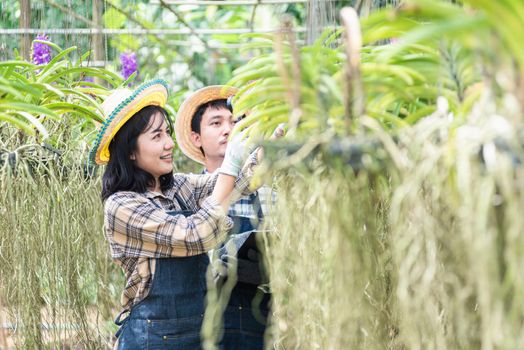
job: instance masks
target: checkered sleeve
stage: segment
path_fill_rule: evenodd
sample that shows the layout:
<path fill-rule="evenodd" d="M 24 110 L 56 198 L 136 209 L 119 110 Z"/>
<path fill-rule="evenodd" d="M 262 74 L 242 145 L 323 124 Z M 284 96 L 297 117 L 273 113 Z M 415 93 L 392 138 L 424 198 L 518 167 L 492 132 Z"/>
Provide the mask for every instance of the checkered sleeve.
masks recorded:
<path fill-rule="evenodd" d="M 105 204 L 105 222 L 107 231 L 113 244 L 117 245 L 121 255 L 129 257 L 152 257 L 156 258 L 197 255 L 208 251 L 223 241 L 227 232 L 232 226 L 232 221 L 225 214 L 219 204 L 210 197 L 203 201 L 200 209 L 193 215 L 186 217 L 182 215 L 171 215 L 151 202 L 147 197 L 135 192 L 118 192 L 109 197 Z"/>
<path fill-rule="evenodd" d="M 210 196 L 216 183 L 218 175 L 218 170 L 208 174 L 194 174 L 184 175 L 187 181 L 181 185 L 181 193 L 193 193 L 198 204 L 204 199 Z M 239 175 L 235 181 L 235 186 L 233 192 L 232 199 L 235 200 L 242 196 L 253 192 L 255 190 L 249 188 L 254 172 L 255 168 L 258 163 L 257 153 L 255 150 L 247 159 Z"/>

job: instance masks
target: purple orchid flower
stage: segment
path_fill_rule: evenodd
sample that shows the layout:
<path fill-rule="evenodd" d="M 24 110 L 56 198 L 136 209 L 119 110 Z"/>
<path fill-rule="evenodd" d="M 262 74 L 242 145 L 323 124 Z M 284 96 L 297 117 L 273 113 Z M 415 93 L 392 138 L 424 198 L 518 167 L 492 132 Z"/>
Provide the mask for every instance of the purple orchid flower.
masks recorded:
<path fill-rule="evenodd" d="M 45 44 L 39 42 L 33 41 L 32 44 L 32 62 L 37 65 L 46 64 L 50 62 L 52 57 L 51 52 L 51 47 Z M 49 41 L 48 35 L 40 34 L 34 39 L 37 40 Z"/>
<path fill-rule="evenodd" d="M 121 72 L 124 79 L 126 79 L 137 70 L 137 62 L 136 53 L 132 52 L 133 53 L 123 53 L 120 55 L 120 59 L 122 67 Z"/>

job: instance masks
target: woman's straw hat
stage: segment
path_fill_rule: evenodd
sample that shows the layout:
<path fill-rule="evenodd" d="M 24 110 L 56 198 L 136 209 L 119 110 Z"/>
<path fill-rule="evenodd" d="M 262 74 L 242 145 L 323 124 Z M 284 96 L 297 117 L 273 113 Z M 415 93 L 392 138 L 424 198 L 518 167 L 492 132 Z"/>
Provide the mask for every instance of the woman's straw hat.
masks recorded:
<path fill-rule="evenodd" d="M 204 164 L 205 157 L 201 150 L 192 143 L 191 136 L 191 122 L 197 110 L 201 105 L 214 100 L 225 99 L 236 94 L 238 90 L 237 88 L 221 85 L 216 85 L 214 86 L 208 86 L 196 91 L 185 100 L 180 107 L 175 120 L 175 132 L 177 143 L 180 148 L 185 155 L 199 163 Z"/>
<path fill-rule="evenodd" d="M 108 96 L 102 104 L 103 115 L 104 121 L 101 125 L 94 144 L 90 153 L 90 161 L 102 165 L 107 163 L 110 157 L 109 146 L 113 138 L 123 125 L 135 114 L 145 107 L 152 105 L 164 107 L 167 101 L 168 95 L 168 87 L 167 82 L 161 79 L 157 79 L 143 83 L 134 90 L 126 88 L 118 89 Z"/>

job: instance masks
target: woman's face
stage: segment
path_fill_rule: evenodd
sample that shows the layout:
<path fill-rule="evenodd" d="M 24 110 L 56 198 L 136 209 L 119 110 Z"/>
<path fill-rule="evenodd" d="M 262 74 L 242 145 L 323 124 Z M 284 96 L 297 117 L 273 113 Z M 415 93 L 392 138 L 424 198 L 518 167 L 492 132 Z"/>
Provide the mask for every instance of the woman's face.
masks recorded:
<path fill-rule="evenodd" d="M 162 113 L 158 112 L 151 117 L 148 127 L 137 137 L 137 149 L 135 153 L 131 155 L 131 159 L 135 160 L 138 167 L 154 176 L 157 180 L 162 175 L 169 173 L 173 170 L 172 157 L 172 151 L 174 146 L 174 142 L 169 132 L 168 126 Z"/>

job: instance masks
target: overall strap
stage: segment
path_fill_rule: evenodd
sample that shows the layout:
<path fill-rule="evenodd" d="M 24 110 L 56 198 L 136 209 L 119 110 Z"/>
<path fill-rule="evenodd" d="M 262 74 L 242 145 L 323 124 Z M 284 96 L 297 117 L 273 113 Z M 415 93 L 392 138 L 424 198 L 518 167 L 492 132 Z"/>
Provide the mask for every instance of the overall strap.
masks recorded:
<path fill-rule="evenodd" d="M 262 221 L 264 217 L 260 200 L 260 195 L 256 192 L 255 192 L 251 194 L 250 195 L 249 197 L 257 216 L 258 220 L 258 221 Z"/>
<path fill-rule="evenodd" d="M 178 193 L 175 193 L 174 196 L 181 209 L 182 210 L 166 210 L 166 213 L 170 215 L 183 215 L 186 217 L 195 214 L 195 211 L 191 210 L 180 197 Z M 159 205 L 154 201 L 154 200 L 150 198 L 150 201 L 157 207 L 161 209 L 164 209 Z"/>
<path fill-rule="evenodd" d="M 191 209 L 187 206 L 185 202 L 180 196 L 178 192 L 176 192 L 175 191 L 174 196 L 178 203 L 181 208 L 182 211 L 191 211 Z"/>

